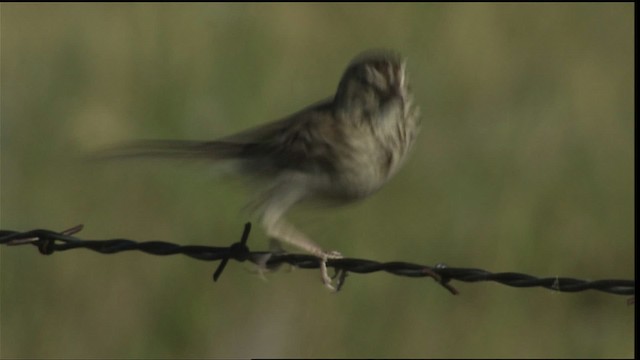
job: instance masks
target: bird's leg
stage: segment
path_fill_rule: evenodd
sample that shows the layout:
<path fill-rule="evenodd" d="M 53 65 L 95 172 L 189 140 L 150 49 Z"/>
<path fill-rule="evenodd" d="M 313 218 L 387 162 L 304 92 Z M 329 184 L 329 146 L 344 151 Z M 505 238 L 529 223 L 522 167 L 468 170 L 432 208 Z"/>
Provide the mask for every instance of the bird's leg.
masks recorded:
<path fill-rule="evenodd" d="M 267 216 L 263 217 L 263 225 L 268 235 L 278 240 L 289 244 L 320 258 L 321 260 L 320 266 L 321 272 L 321 277 L 324 285 L 332 291 L 336 290 L 332 284 L 332 279 L 328 274 L 326 262 L 331 259 L 337 259 L 342 258 L 341 254 L 335 251 L 325 251 L 318 245 L 304 234 L 298 230 L 284 219 L 280 218 L 274 221 Z"/>
<path fill-rule="evenodd" d="M 331 259 L 337 259 L 342 258 L 341 254 L 335 251 L 325 251 L 312 240 L 289 223 L 283 217 L 284 213 L 287 209 L 301 198 L 302 193 L 288 188 L 287 191 L 283 191 L 278 193 L 277 189 L 273 189 L 270 198 L 264 205 L 262 219 L 262 224 L 268 236 L 272 237 L 279 241 L 289 244 L 320 258 L 321 262 L 320 267 L 322 280 L 324 285 L 333 291 L 336 290 L 332 284 L 332 279 L 328 274 L 326 262 Z"/>

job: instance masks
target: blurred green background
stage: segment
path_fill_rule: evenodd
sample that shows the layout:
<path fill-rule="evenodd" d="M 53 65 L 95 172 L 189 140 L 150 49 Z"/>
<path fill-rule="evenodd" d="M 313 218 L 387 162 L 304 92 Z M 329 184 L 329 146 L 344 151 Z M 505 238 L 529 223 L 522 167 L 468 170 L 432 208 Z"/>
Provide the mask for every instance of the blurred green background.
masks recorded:
<path fill-rule="evenodd" d="M 241 211 L 249 192 L 236 182 L 218 178 L 206 165 L 169 162 L 132 162 L 101 164 L 84 160 L 87 154 L 106 145 L 139 138 L 210 139 L 282 117 L 333 93 L 345 65 L 355 54 L 370 47 L 392 47 L 407 56 L 412 84 L 423 114 L 423 128 L 411 158 L 392 182 L 366 201 L 336 209 L 301 209 L 290 214 L 292 221 L 323 246 L 356 257 L 524 272 L 540 276 L 566 276 L 590 279 L 634 278 L 634 74 L 633 3 L 621 4 L 381 4 L 369 5 L 147 4 L 1 5 L 1 228 L 19 230 L 42 228 L 62 230 L 82 222 L 87 227 L 77 236 L 90 239 L 125 238 L 227 246 L 238 239 L 248 215 Z M 591 291 L 566 295 L 541 289 L 515 289 L 491 283 L 456 284 L 462 295 L 454 297 L 429 280 L 401 278 L 382 273 L 350 276 L 342 293 L 330 294 L 321 284 L 317 272 L 284 269 L 261 280 L 249 264 L 231 263 L 218 284 L 210 281 L 217 263 L 198 262 L 183 256 L 158 257 L 135 252 L 107 256 L 80 249 L 43 258 L 33 247 L 2 247 L 1 252 L 0 356 L 10 358 L 386 357 L 512 357 L 597 358 L 634 356 L 634 306 L 626 306 L 627 298 Z M 255 251 L 268 248 L 265 234 L 256 226 L 249 243 Z"/>

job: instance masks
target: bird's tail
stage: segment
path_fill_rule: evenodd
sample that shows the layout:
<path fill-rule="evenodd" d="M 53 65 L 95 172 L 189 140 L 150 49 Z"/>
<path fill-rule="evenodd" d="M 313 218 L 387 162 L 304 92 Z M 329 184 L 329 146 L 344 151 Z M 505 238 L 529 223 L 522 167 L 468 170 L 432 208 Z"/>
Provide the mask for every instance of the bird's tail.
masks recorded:
<path fill-rule="evenodd" d="M 119 145 L 95 153 L 95 158 L 104 160 L 115 159 L 140 158 L 166 158 L 185 159 L 224 160 L 236 159 L 241 156 L 244 149 L 244 144 L 221 141 L 199 141 L 177 140 L 143 140 Z"/>

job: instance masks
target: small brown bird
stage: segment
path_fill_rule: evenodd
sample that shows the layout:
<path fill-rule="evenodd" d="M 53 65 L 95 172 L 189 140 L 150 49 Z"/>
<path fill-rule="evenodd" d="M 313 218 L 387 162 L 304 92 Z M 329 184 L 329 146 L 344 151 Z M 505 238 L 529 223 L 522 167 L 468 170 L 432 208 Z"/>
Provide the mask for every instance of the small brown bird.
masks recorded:
<path fill-rule="evenodd" d="M 253 204 L 260 216 L 264 228 L 270 237 L 299 248 L 321 258 L 322 280 L 327 287 L 334 289 L 326 268 L 326 260 L 342 257 L 337 251 L 326 251 L 284 219 L 285 212 L 296 203 L 307 200 L 327 200 L 339 204 L 365 198 L 383 186 L 400 168 L 413 144 L 419 129 L 419 109 L 414 105 L 405 70 L 405 62 L 397 52 L 381 50 L 370 50 L 359 55 L 350 62 L 339 83 L 335 96 L 306 108 L 280 120 L 212 141 L 156 140 L 138 142 L 120 147 L 111 153 L 111 157 L 172 157 L 201 158 L 213 161 L 231 161 L 239 173 L 263 180 L 264 186 Z"/>

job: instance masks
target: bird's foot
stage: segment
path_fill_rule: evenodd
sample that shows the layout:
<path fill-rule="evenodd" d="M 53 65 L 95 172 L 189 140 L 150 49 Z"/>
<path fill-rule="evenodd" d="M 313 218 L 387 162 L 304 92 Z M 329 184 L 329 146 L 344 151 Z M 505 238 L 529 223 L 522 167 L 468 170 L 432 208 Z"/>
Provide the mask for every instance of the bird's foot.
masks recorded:
<path fill-rule="evenodd" d="M 328 260 L 340 259 L 344 257 L 339 252 L 335 251 L 330 251 L 328 252 L 324 252 L 319 255 L 321 260 L 320 265 L 322 282 L 328 289 L 334 292 L 338 291 L 340 284 L 337 284 L 337 286 L 334 286 L 333 279 L 328 273 L 326 264 Z"/>

